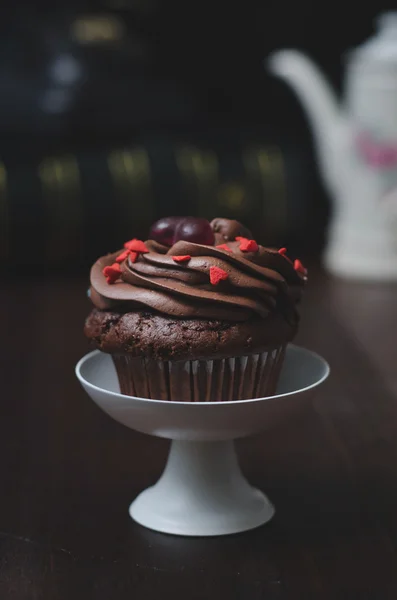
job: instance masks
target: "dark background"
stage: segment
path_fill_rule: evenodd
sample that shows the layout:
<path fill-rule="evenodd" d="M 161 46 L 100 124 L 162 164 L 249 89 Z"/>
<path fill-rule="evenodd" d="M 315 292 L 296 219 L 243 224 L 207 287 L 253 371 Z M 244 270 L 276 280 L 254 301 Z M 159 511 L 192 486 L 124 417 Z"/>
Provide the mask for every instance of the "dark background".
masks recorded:
<path fill-rule="evenodd" d="M 263 61 L 272 50 L 283 47 L 298 47 L 315 59 L 340 93 L 342 85 L 344 53 L 373 33 L 375 16 L 387 8 L 376 3 L 267 2 L 247 0 L 243 3 L 142 0 L 106 0 L 95 2 L 15 2 L 2 9 L 0 24 L 0 155 L 6 174 L 3 205 L 8 227 L 3 227 L 0 257 L 7 267 L 10 255 L 18 263 L 34 267 L 38 264 L 86 267 L 95 256 L 118 247 L 123 236 L 144 235 L 153 218 L 171 214 L 198 214 L 209 217 L 223 215 L 244 220 L 265 243 L 288 244 L 304 253 L 319 253 L 324 242 L 324 233 L 331 209 L 330 200 L 320 181 L 306 118 L 290 88 L 266 74 Z M 132 170 L 140 159 L 150 165 L 146 186 L 136 173 L 129 189 L 125 184 L 131 170 L 124 174 L 122 193 L 109 174 L 110 155 L 132 150 Z M 254 174 L 246 172 L 245 153 L 270 152 L 270 166 L 258 185 Z M 216 156 L 220 179 L 211 188 L 205 168 L 209 156 Z M 79 178 L 77 206 L 76 190 L 62 173 L 71 171 L 63 157 L 71 157 Z M 27 257 L 20 243 L 21 237 L 38 250 Z M 43 184 L 43 160 L 50 186 Z M 55 251 L 56 239 L 65 251 Z"/>

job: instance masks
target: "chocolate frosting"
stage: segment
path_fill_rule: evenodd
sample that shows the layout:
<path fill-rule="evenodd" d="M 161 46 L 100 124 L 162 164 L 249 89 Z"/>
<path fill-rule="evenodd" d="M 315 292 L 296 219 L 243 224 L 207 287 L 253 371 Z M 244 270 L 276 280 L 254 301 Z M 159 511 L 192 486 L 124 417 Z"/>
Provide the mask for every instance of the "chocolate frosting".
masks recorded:
<path fill-rule="evenodd" d="M 91 300 L 98 309 L 114 309 L 125 312 L 139 308 L 182 319 L 215 319 L 227 321 L 244 321 L 254 317 L 265 318 L 271 313 L 277 311 L 292 325 L 298 320 L 296 306 L 300 299 L 306 277 L 295 269 L 291 261 L 276 250 L 259 246 L 258 250 L 245 252 L 240 249 L 240 241 L 235 241 L 237 236 L 252 237 L 249 231 L 236 221 L 216 219 L 211 223 L 215 236 L 215 245 L 227 243 L 231 251 L 185 241 L 178 241 L 170 248 L 151 240 L 145 242 L 149 253 L 140 253 L 135 263 L 127 257 L 120 265 L 121 269 L 120 279 L 112 284 L 107 283 L 103 271 L 104 267 L 112 265 L 122 250 L 99 259 L 93 266 L 91 272 Z M 227 279 L 215 285 L 211 284 L 209 274 L 211 267 L 218 267 L 227 273 Z M 183 262 L 175 262 L 172 257 L 190 255 L 191 259 Z"/>

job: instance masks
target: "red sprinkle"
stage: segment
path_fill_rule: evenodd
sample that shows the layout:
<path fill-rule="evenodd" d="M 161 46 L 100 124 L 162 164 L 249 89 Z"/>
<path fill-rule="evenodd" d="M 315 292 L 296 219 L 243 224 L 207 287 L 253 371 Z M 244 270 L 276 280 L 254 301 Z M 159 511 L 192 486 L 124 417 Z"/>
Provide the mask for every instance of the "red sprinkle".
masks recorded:
<path fill-rule="evenodd" d="M 190 260 L 191 258 L 191 256 L 189 255 L 180 255 L 178 256 L 172 256 L 172 259 L 176 262 L 186 262 Z"/>
<path fill-rule="evenodd" d="M 239 236 L 235 238 L 237 239 L 235 240 L 240 241 L 240 244 L 239 249 L 244 252 L 254 252 L 258 251 L 259 247 L 255 240 L 252 240 Z"/>
<path fill-rule="evenodd" d="M 229 276 L 227 272 L 220 268 L 215 266 L 211 266 L 210 269 L 210 281 L 212 285 L 218 285 L 220 281 L 225 280 L 226 280 Z"/>
<path fill-rule="evenodd" d="M 224 250 L 230 252 L 232 252 L 232 249 L 226 244 L 220 244 L 222 245 L 217 245 L 216 248 Z"/>
<path fill-rule="evenodd" d="M 149 251 L 147 247 L 143 241 L 136 239 L 132 239 L 124 244 L 124 247 L 131 251 L 142 253 L 148 253 Z"/>
<path fill-rule="evenodd" d="M 307 274 L 307 270 L 303 265 L 299 259 L 296 259 L 294 262 L 294 269 L 299 273 L 303 275 L 305 275 Z"/>
<path fill-rule="evenodd" d="M 121 253 L 121 254 L 116 257 L 116 262 L 120 263 L 124 261 L 128 256 L 130 253 L 130 251 L 128 250 L 126 250 Z"/>
<path fill-rule="evenodd" d="M 278 253 L 282 256 L 292 264 L 292 260 L 286 255 L 287 251 L 287 249 L 283 247 L 278 250 Z"/>
<path fill-rule="evenodd" d="M 131 263 L 135 263 L 137 259 L 139 253 L 128 250 L 124 250 L 120 255 L 116 257 L 116 262 L 120 263 L 122 262 L 128 257 Z"/>
<path fill-rule="evenodd" d="M 104 267 L 103 272 L 104 276 L 106 277 L 108 285 L 109 284 L 113 284 L 120 276 L 121 272 L 121 268 L 119 263 L 115 262 L 113 265 Z"/>

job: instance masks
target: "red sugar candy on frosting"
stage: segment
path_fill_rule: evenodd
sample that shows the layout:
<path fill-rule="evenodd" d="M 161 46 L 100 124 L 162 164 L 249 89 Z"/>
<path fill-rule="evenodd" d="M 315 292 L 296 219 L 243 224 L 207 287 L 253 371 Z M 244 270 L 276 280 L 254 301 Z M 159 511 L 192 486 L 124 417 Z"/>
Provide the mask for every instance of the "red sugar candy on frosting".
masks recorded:
<path fill-rule="evenodd" d="M 143 241 L 136 239 L 132 239 L 124 244 L 124 247 L 131 251 L 142 253 L 148 253 L 149 251 L 147 247 Z"/>
<path fill-rule="evenodd" d="M 176 262 L 186 262 L 190 260 L 191 258 L 191 256 L 189 255 L 178 255 L 180 256 L 174 255 L 176 256 L 172 256 L 172 259 Z"/>
<path fill-rule="evenodd" d="M 212 285 L 217 285 L 220 281 L 225 280 L 228 278 L 228 273 L 222 269 L 218 267 L 214 266 L 210 266 L 210 281 Z"/>
<path fill-rule="evenodd" d="M 120 276 L 121 272 L 121 268 L 119 263 L 115 262 L 113 265 L 104 267 L 103 272 L 104 276 L 106 277 L 108 285 L 109 284 L 113 284 Z"/>
<path fill-rule="evenodd" d="M 128 256 L 130 261 L 130 262 L 135 263 L 138 256 L 138 252 L 134 252 L 129 250 L 126 250 L 116 257 L 116 262 L 120 263 L 124 261 Z"/>
<path fill-rule="evenodd" d="M 244 252 L 254 252 L 258 251 L 259 246 L 258 245 L 255 240 L 254 240 L 239 236 L 238 237 L 237 235 L 236 240 L 241 242 L 240 243 L 239 249 Z"/>
<path fill-rule="evenodd" d="M 294 268 L 297 272 L 302 274 L 305 275 L 307 274 L 307 270 L 303 265 L 299 259 L 296 259 L 294 262 Z"/>
<path fill-rule="evenodd" d="M 283 247 L 278 250 L 278 253 L 291 263 L 292 263 L 292 260 L 285 254 L 287 253 L 287 249 Z"/>
<path fill-rule="evenodd" d="M 124 261 L 128 256 L 130 253 L 130 251 L 128 250 L 126 250 L 121 253 L 121 254 L 116 257 L 116 262 L 120 263 Z"/>
<path fill-rule="evenodd" d="M 230 252 L 232 252 L 232 249 L 227 246 L 227 244 L 219 244 L 221 245 L 217 245 L 216 248 L 224 250 Z"/>

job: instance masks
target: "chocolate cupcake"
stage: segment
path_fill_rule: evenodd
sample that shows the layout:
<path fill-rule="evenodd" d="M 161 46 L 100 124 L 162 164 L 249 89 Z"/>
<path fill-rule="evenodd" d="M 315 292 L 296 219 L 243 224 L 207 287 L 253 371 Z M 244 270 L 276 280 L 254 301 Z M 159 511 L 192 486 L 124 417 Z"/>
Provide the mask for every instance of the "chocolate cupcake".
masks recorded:
<path fill-rule="evenodd" d="M 272 395 L 275 391 L 287 344 L 296 334 L 299 319 L 297 309 L 306 280 L 306 271 L 299 260 L 292 261 L 283 249 L 265 248 L 252 239 L 251 232 L 235 220 L 215 219 L 210 223 L 201 218 L 163 218 L 153 226 L 147 241 L 134 239 L 125 243 L 123 249 L 99 259 L 91 269 L 90 297 L 94 307 L 85 324 L 85 333 L 101 351 L 111 354 L 118 374 L 121 392 L 127 395 L 173 401 L 223 401 L 247 399 Z"/>

